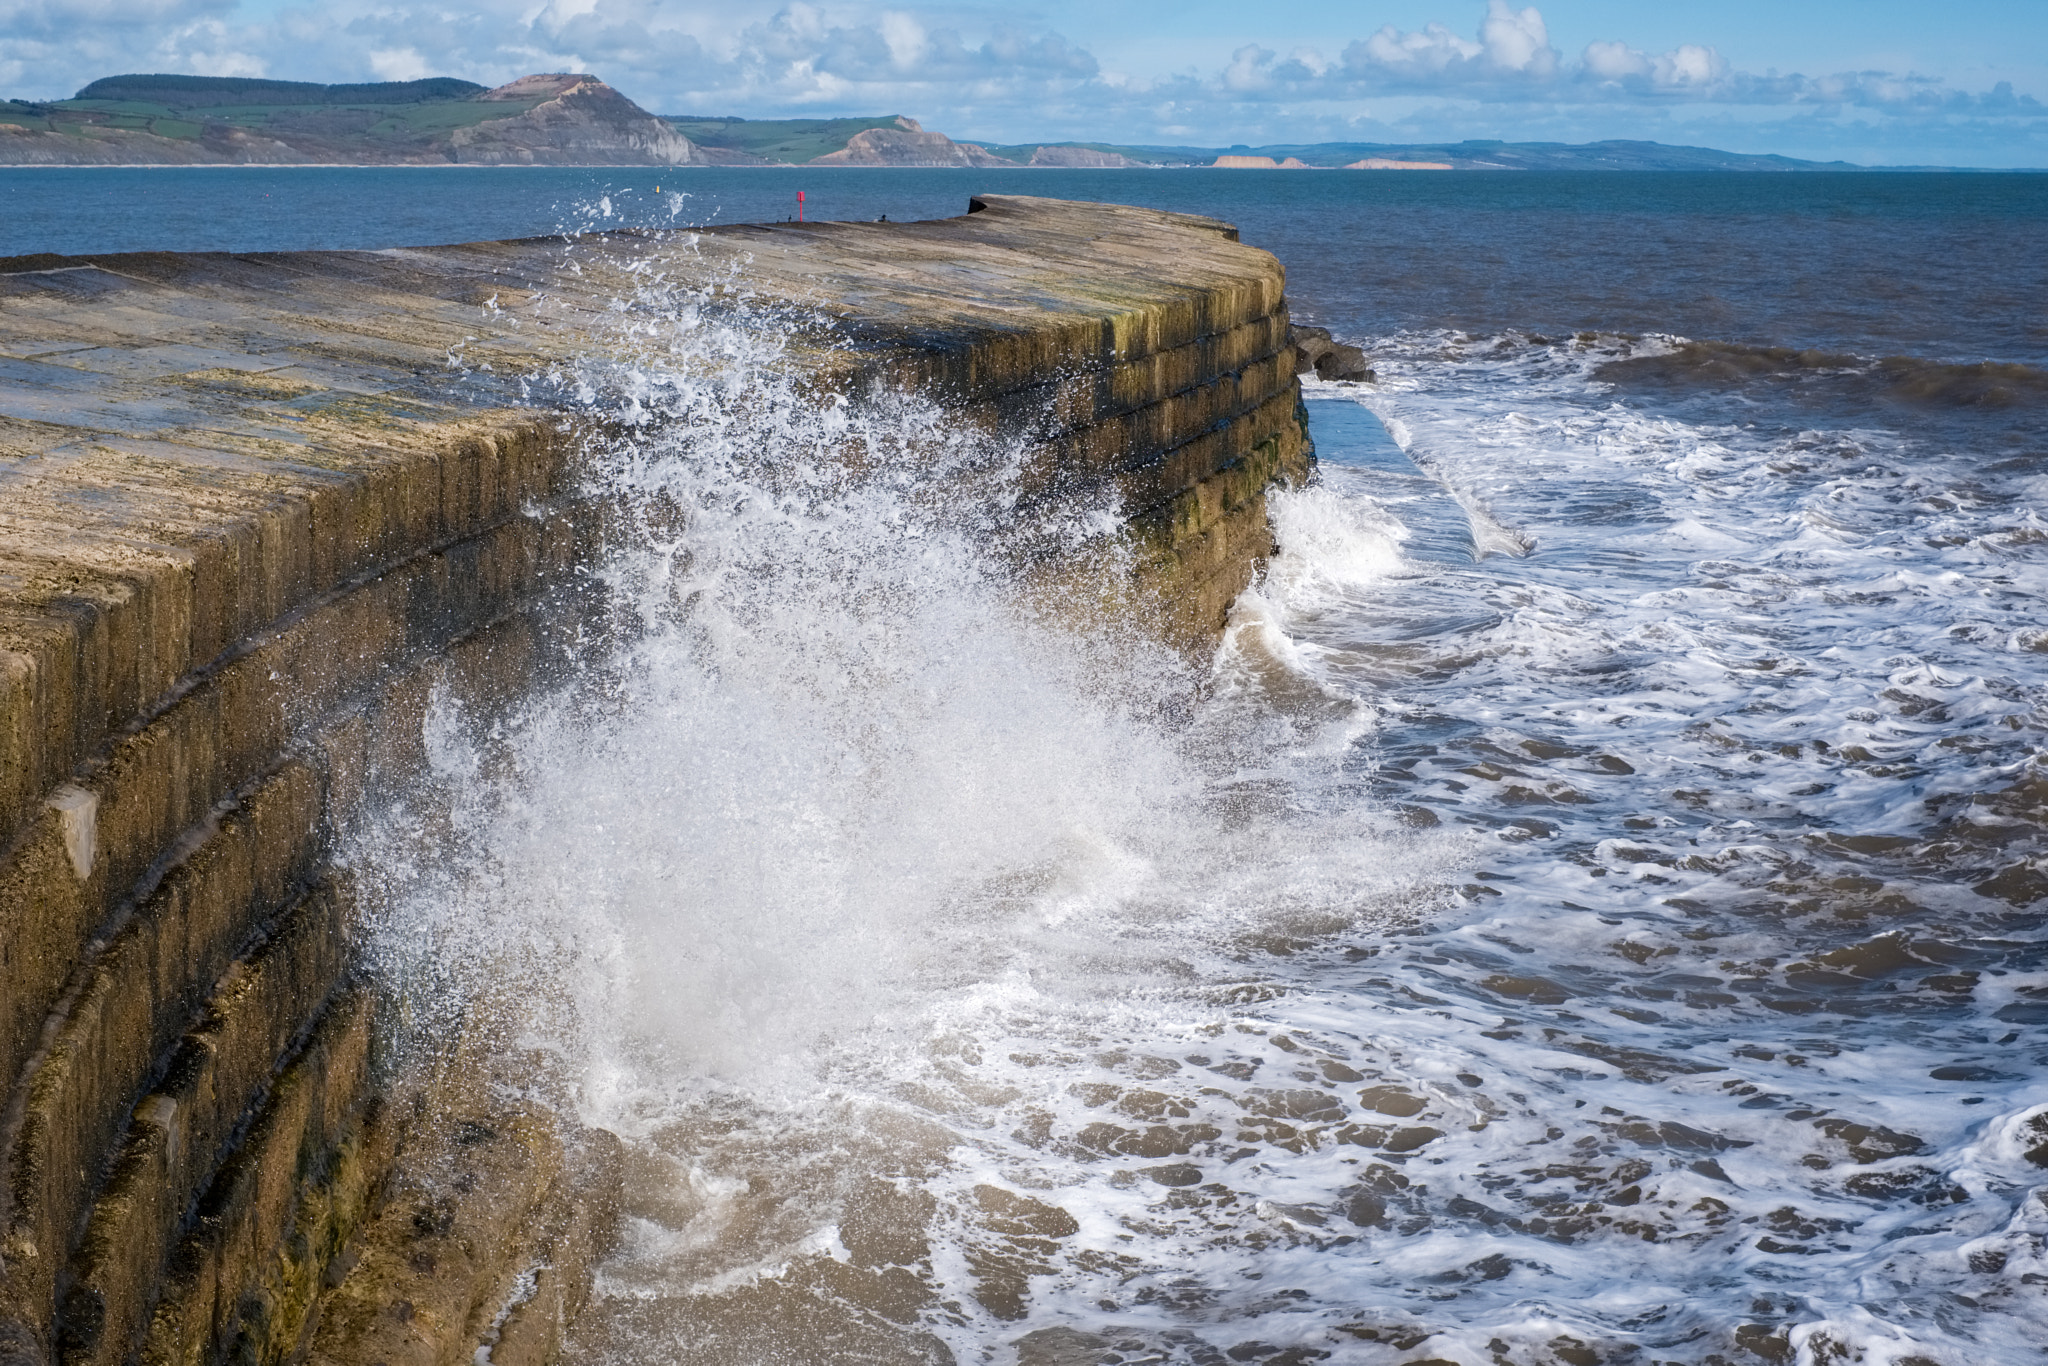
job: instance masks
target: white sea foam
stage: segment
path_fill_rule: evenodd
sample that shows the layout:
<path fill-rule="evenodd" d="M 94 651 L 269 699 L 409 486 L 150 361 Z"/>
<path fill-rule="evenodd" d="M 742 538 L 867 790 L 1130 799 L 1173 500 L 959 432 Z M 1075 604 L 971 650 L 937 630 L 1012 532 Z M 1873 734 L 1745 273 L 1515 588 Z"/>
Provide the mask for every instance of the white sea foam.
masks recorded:
<path fill-rule="evenodd" d="M 668 286 L 635 305 L 641 356 L 580 377 L 589 403 L 619 405 L 641 425 L 607 465 L 645 537 L 606 571 L 623 630 L 594 674 L 490 740 L 444 711 L 433 725 L 438 778 L 457 801 L 452 837 L 418 844 L 402 811 L 361 832 L 358 862 L 383 872 L 382 964 L 424 997 L 519 984 L 526 1031 L 583 1117 L 630 1138 L 630 1233 L 574 1350 L 584 1359 L 640 1361 L 1546 1361 L 1580 1351 L 1686 1363 L 1746 1352 L 2014 1360 L 2048 1329 L 2026 1276 L 2041 1273 L 2040 1057 L 2048 1032 L 2040 918 L 1970 884 L 2030 856 L 2030 807 L 1970 801 L 2024 781 L 2039 740 L 2044 667 L 2018 623 L 2048 583 L 2013 489 L 1892 432 L 1764 431 L 1643 411 L 1608 391 L 1585 348 L 1412 339 L 1380 349 L 1369 431 L 1336 385 L 1317 392 L 1323 481 L 1272 500 L 1282 550 L 1204 679 L 1126 634 L 1041 619 L 1000 545 L 1099 534 L 1105 508 L 1017 509 L 1015 447 L 956 432 L 916 402 L 820 404 L 776 380 L 776 346 Z"/>

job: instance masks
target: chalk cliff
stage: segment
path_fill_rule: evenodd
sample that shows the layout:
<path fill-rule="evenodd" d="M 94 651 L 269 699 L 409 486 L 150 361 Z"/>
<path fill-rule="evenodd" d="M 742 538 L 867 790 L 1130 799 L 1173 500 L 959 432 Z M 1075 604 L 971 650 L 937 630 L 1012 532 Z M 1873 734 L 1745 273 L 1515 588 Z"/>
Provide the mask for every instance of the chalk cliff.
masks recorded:
<path fill-rule="evenodd" d="M 1123 168 L 1142 167 L 1148 164 L 1119 153 L 1078 146 L 1039 146 L 1033 150 L 1028 165 L 1035 167 L 1066 168 Z"/>
<path fill-rule="evenodd" d="M 1238 169 L 1312 169 L 1309 165 L 1296 157 L 1289 156 L 1277 161 L 1273 157 L 1262 155 L 1240 155 L 1227 154 L 1218 156 L 1212 164 L 1213 168 Z"/>
<path fill-rule="evenodd" d="M 1457 168 L 1451 163 L 1445 162 L 1392 159 L 1383 157 L 1370 157 L 1349 163 L 1343 169 L 1351 170 L 1452 170 Z"/>

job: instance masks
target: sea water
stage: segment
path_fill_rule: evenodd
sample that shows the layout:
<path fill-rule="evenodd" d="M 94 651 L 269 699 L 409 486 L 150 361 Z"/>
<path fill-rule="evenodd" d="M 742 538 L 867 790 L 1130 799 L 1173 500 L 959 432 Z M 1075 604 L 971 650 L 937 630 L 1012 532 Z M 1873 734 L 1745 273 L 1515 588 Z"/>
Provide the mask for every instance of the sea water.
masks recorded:
<path fill-rule="evenodd" d="M 537 1091 L 627 1140 L 627 1226 L 570 1350 L 582 1362 L 2022 1362 L 2048 1342 L 2048 961 L 2044 961 L 2048 533 L 2040 178 L 1205 175 L 1016 173 L 1017 188 L 1216 212 L 1288 262 L 1295 309 L 1370 351 L 1376 383 L 1307 385 L 1320 475 L 1271 499 L 1281 549 L 1211 658 L 1185 662 L 1112 622 L 1079 632 L 1021 569 L 1035 549 L 1113 555 L 1114 507 L 1028 505 L 1014 496 L 1020 434 L 965 437 L 916 400 L 820 406 L 779 379 L 781 322 L 719 316 L 687 282 L 638 301 L 639 358 L 558 376 L 586 402 L 663 416 L 591 454 L 643 534 L 601 576 L 622 631 L 591 675 L 487 734 L 449 705 L 432 722 L 433 785 L 456 814 L 426 842 L 405 809 L 370 814 L 351 856 L 375 897 L 378 963 L 418 996 L 486 1013 L 511 995 Z"/>

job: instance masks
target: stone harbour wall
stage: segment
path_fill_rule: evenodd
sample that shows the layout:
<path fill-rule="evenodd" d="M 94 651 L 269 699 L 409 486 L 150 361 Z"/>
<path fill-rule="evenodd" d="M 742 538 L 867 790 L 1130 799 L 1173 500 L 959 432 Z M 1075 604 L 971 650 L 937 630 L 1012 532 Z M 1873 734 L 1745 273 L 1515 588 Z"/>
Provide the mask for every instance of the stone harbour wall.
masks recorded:
<path fill-rule="evenodd" d="M 1218 223 L 1114 206 L 988 197 L 959 219 L 901 225 L 811 224 L 383 252 L 18 258 L 0 261 L 0 1162 L 0 1363 L 93 1366 L 310 1359 L 340 1363 L 543 1363 L 553 1355 L 609 1239 L 614 1140 L 493 1097 L 491 1060 L 465 1039 L 428 1058 L 394 1054 L 388 1008 L 358 962 L 357 902 L 332 856 L 346 817 L 421 772 L 430 700 L 450 696 L 485 716 L 574 666 L 582 575 L 614 532 L 579 469 L 591 420 L 533 399 L 520 380 L 614 344 L 605 320 L 647 270 L 743 273 L 751 289 L 829 316 L 824 335 L 789 353 L 810 382 L 853 395 L 907 387 L 992 430 L 1027 424 L 1036 491 L 1114 490 L 1128 515 L 1127 588 L 1171 639 L 1199 649 L 1272 546 L 1263 493 L 1276 480 L 1306 478 L 1311 460 L 1278 263 Z"/>

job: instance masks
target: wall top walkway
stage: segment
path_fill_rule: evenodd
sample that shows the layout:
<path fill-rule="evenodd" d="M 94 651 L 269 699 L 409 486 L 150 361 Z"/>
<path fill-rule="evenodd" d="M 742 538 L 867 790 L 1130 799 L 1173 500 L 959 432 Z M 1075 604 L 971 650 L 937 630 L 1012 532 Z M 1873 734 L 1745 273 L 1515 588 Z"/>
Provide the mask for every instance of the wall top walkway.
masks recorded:
<path fill-rule="evenodd" d="M 474 518 L 412 465 L 441 451 L 545 420 L 519 382 L 550 365 L 618 344 L 620 303 L 658 279 L 719 282 L 722 294 L 778 301 L 817 322 L 794 342 L 792 361 L 830 382 L 871 378 L 972 403 L 1174 348 L 1276 314 L 1285 278 L 1279 264 L 1216 221 L 1111 205 L 987 196 L 962 218 L 905 224 L 790 224 L 362 252 L 0 258 L 0 848 L 12 843 L 45 796 L 113 733 L 146 714 L 186 675 L 292 607 Z M 374 478 L 391 484 L 386 506 L 307 538 L 292 529 L 338 488 Z"/>

